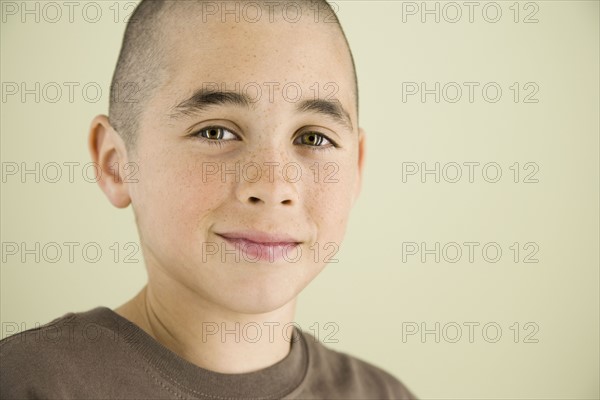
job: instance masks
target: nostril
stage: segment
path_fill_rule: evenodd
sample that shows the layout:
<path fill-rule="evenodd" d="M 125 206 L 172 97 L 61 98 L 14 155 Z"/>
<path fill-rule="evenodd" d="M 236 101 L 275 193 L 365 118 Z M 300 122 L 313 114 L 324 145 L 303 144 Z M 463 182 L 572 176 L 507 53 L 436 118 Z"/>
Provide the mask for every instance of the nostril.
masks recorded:
<path fill-rule="evenodd" d="M 249 198 L 250 202 L 254 204 L 260 202 L 260 199 L 256 197 L 253 197 L 253 196 Z"/>

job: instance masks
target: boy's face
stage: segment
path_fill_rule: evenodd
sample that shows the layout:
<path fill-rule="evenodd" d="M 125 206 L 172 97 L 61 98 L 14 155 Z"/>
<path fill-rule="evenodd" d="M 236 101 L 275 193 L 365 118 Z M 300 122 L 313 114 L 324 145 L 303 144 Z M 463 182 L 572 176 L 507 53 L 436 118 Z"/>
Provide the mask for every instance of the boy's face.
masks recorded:
<path fill-rule="evenodd" d="M 148 270 L 150 286 L 172 296 L 191 295 L 237 312 L 267 312 L 280 307 L 292 300 L 321 270 L 329 259 L 335 259 L 344 234 L 350 210 L 359 192 L 362 166 L 362 132 L 358 130 L 351 61 L 343 37 L 333 24 L 315 23 L 312 15 L 294 24 L 280 19 L 274 23 L 263 17 L 258 23 L 214 21 L 170 25 L 174 34 L 165 39 L 168 52 L 167 79 L 154 94 L 141 117 L 135 154 L 128 157 L 139 166 L 138 182 L 128 185 Z M 284 259 L 256 260 L 256 253 L 235 252 L 235 246 L 219 234 L 245 230 L 254 230 L 274 234 L 285 234 L 302 243 L 288 249 Z M 181 105 L 199 88 L 226 90 L 248 95 L 255 101 L 249 105 L 225 102 L 182 113 Z M 330 114 L 333 108 L 298 110 L 303 100 L 337 100 L 350 119 L 351 127 Z M 202 129 L 215 126 L 223 129 Z"/>

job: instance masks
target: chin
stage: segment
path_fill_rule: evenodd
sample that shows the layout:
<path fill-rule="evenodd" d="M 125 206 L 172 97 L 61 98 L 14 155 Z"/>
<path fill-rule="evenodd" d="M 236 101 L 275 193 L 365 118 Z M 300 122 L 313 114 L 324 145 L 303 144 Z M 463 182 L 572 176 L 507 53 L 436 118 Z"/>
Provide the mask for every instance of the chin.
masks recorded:
<path fill-rule="evenodd" d="M 292 277 L 283 278 L 274 276 L 269 279 L 265 277 L 233 282 L 227 284 L 221 285 L 221 290 L 215 293 L 215 288 L 205 288 L 205 293 L 210 289 L 210 297 L 216 302 L 227 309 L 234 312 L 248 314 L 259 314 L 271 312 L 281 308 L 295 299 L 304 286 L 304 281 L 294 281 Z"/>
<path fill-rule="evenodd" d="M 192 290 L 198 296 L 230 312 L 246 314 L 261 314 L 275 311 L 295 300 L 298 295 L 320 272 L 324 265 L 318 265 L 306 259 L 295 263 L 280 262 L 275 264 L 265 263 L 225 263 L 218 259 L 205 262 L 197 262 L 181 263 L 190 267 L 185 271 L 179 271 L 178 280 Z"/>
<path fill-rule="evenodd" d="M 232 298 L 224 298 L 220 299 L 220 303 L 229 310 L 237 313 L 250 314 L 260 314 L 272 312 L 281 308 L 295 299 L 298 294 L 277 290 L 273 290 L 267 293 L 257 293 L 254 291 L 245 291 L 239 292 Z"/>

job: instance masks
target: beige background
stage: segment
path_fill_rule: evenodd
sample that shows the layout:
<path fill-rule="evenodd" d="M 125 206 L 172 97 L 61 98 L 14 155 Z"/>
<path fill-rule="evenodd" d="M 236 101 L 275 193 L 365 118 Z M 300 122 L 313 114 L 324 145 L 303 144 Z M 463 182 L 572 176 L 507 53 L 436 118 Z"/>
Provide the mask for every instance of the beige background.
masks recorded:
<path fill-rule="evenodd" d="M 412 4 L 396 1 L 353 1 L 336 3 L 356 59 L 360 83 L 361 123 L 369 137 L 364 190 L 355 208 L 338 263 L 330 265 L 300 296 L 297 321 L 306 331 L 317 322 L 322 336 L 328 333 L 323 324 L 333 322 L 340 328 L 330 346 L 377 364 L 401 378 L 420 398 L 595 399 L 599 398 L 599 153 L 599 3 L 595 1 L 542 1 L 518 4 L 520 22 L 514 22 L 514 2 L 497 2 L 503 13 L 498 23 L 486 22 L 481 11 L 488 2 L 479 2 L 470 24 L 465 5 L 459 22 L 448 22 L 455 10 L 442 1 L 440 23 L 404 13 Z M 113 1 L 98 1 L 103 13 L 97 24 L 84 21 L 81 2 L 70 24 L 66 6 L 59 22 L 51 23 L 56 13 L 49 8 L 36 24 L 33 16 L 3 14 L 1 37 L 1 82 L 5 83 L 60 83 L 64 93 L 57 103 L 46 101 L 56 95 L 50 91 L 37 104 L 30 94 L 23 103 L 17 94 L 1 102 L 1 153 L 4 170 L 16 164 L 79 162 L 73 183 L 68 182 L 65 166 L 60 182 L 35 181 L 31 174 L 23 184 L 19 176 L 4 177 L 1 196 L 2 242 L 36 244 L 80 242 L 72 264 L 65 253 L 57 263 L 3 254 L 0 306 L 3 338 L 16 326 L 30 328 L 71 311 L 82 311 L 101 305 L 116 307 L 138 291 L 146 279 L 143 263 L 123 263 L 124 243 L 138 241 L 131 210 L 113 209 L 97 186 L 81 179 L 82 165 L 90 161 L 85 144 L 89 125 L 94 114 L 107 112 L 109 84 L 124 29 L 123 18 L 131 3 L 118 3 L 121 22 L 115 23 Z M 410 256 L 402 262 L 402 243 L 470 243 L 497 242 L 503 252 L 500 262 L 485 262 L 478 247 L 472 264 L 465 253 L 457 263 Z M 473 184 L 464 175 L 458 183 L 421 181 L 417 175 L 402 181 L 402 162 L 436 164 L 479 162 Z M 428 96 L 423 104 L 416 95 L 402 102 L 402 82 L 426 82 L 431 89 L 435 82 L 480 82 L 472 104 L 465 87 L 457 104 Z M 433 335 L 402 337 L 403 327 L 412 322 L 433 329 L 439 322 L 441 338 L 437 344 Z M 81 245 L 96 241 L 104 251 L 97 264 L 82 260 Z M 501 100 L 493 104 L 482 99 L 481 86 L 494 81 L 503 89 Z M 481 164 L 498 163 L 503 173 L 500 182 L 488 183 L 481 176 Z M 104 92 L 96 103 L 83 100 L 81 88 L 87 82 L 97 82 Z M 496 344 L 486 341 L 481 328 L 489 322 L 503 330 Z M 523 263 L 528 241 L 538 244 L 537 263 Z M 536 104 L 522 102 L 528 81 L 537 84 Z M 528 161 L 537 164 L 536 183 L 522 183 Z M 63 82 L 79 82 L 72 104 Z M 122 247 L 118 263 L 113 262 L 110 247 L 115 241 Z M 522 97 L 515 104 L 510 86 L 519 81 Z M 510 166 L 519 161 L 521 176 L 515 184 Z M 468 322 L 477 323 L 472 344 L 468 338 Z M 526 337 L 537 325 L 536 343 L 526 343 Z M 516 241 L 521 245 L 518 263 L 510 246 Z M 534 11 L 538 23 L 523 23 L 523 18 Z M 462 327 L 462 337 L 452 344 L 456 325 Z M 515 344 L 515 322 L 520 334 Z M 495 17 L 489 4 L 487 17 Z"/>

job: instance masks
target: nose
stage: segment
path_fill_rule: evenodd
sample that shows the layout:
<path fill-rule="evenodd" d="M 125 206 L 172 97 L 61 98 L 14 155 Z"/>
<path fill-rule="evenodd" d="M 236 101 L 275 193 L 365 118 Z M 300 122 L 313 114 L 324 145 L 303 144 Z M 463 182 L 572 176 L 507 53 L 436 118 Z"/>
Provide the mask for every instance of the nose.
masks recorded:
<path fill-rule="evenodd" d="M 252 162 L 245 165 L 242 169 L 241 178 L 236 188 L 236 196 L 242 203 L 251 205 L 292 206 L 298 203 L 298 184 L 301 180 L 302 170 L 300 164 L 292 162 L 270 161 Z"/>

